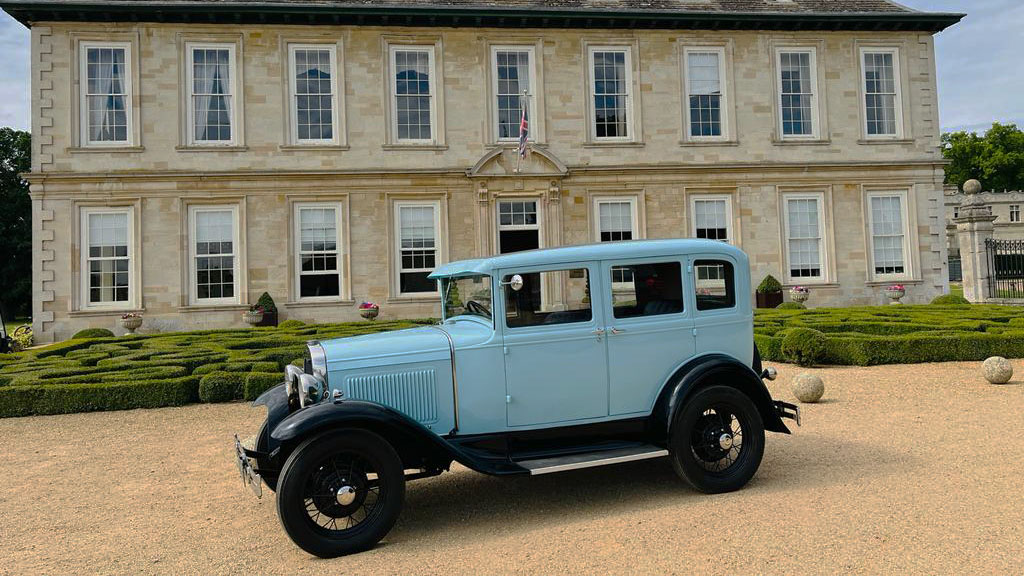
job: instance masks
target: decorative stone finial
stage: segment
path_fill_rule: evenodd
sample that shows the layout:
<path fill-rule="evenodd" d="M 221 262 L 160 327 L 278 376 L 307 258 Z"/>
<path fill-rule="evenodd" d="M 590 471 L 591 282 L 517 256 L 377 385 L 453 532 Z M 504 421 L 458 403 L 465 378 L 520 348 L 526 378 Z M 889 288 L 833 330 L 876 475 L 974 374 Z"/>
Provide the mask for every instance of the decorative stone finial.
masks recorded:
<path fill-rule="evenodd" d="M 982 188 L 981 183 L 976 179 L 969 179 L 963 184 L 963 189 L 966 194 L 977 194 L 981 192 Z"/>

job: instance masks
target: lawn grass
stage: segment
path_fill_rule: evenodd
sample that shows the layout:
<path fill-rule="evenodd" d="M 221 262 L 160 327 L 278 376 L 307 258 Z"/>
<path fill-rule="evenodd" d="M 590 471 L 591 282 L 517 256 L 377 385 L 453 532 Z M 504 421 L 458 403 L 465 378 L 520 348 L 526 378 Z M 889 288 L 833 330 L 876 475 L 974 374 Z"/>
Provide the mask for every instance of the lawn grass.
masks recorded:
<path fill-rule="evenodd" d="M 220 401 L 255 397 L 282 380 L 283 366 L 305 359 L 307 341 L 331 339 L 413 327 L 434 321 L 369 322 L 311 325 L 290 321 L 277 328 L 233 329 L 71 340 L 18 353 L 0 355 L 0 417 L 169 406 L 180 405 L 203 399 Z M 232 383 L 228 393 L 214 384 L 220 381 Z M 215 387 L 214 393 L 200 394 Z"/>
<path fill-rule="evenodd" d="M 24 324 L 29 324 L 31 323 L 30 319 L 26 318 L 17 318 L 12 320 L 8 320 L 4 322 L 6 332 L 9 336 L 13 336 L 15 329 Z"/>

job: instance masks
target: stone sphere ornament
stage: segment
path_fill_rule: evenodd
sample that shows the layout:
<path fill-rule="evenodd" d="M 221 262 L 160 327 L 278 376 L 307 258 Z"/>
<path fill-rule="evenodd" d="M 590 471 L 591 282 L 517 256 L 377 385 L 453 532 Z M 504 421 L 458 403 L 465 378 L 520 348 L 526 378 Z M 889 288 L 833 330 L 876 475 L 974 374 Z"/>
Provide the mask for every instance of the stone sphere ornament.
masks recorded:
<path fill-rule="evenodd" d="M 982 188 L 980 181 L 973 179 L 969 179 L 963 184 L 963 189 L 966 194 L 977 194 L 981 192 Z"/>
<path fill-rule="evenodd" d="M 1011 362 L 1005 358 L 1001 357 L 990 357 L 983 362 L 983 375 L 991 384 L 1004 384 L 1010 381 L 1013 375 L 1013 368 Z"/>
<path fill-rule="evenodd" d="M 796 376 L 792 384 L 792 390 L 797 399 L 803 403 L 816 403 L 821 399 L 824 393 L 824 384 L 821 378 L 809 372 L 805 372 Z"/>

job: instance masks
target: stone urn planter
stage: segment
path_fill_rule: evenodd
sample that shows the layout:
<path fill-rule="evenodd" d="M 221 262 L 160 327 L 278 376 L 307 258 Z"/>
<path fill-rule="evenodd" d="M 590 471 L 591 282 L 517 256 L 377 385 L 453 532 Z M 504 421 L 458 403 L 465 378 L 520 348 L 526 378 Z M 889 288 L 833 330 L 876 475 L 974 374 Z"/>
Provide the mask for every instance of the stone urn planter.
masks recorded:
<path fill-rule="evenodd" d="M 799 287 L 795 287 L 789 290 L 791 301 L 802 304 L 808 300 L 809 296 L 809 291 L 805 288 Z"/>
<path fill-rule="evenodd" d="M 143 324 L 143 316 L 136 314 L 130 313 L 122 316 L 120 320 L 122 327 L 126 330 L 129 335 L 134 335 L 136 330 Z"/>
<path fill-rule="evenodd" d="M 379 306 L 371 302 L 363 302 L 359 307 L 359 313 L 363 318 L 371 321 L 375 319 L 379 314 Z"/>
<path fill-rule="evenodd" d="M 899 284 L 894 286 L 890 286 L 885 289 L 885 294 L 890 300 L 890 304 L 895 305 L 903 304 L 899 301 L 905 296 L 905 288 Z"/>
<path fill-rule="evenodd" d="M 262 322 L 264 317 L 264 313 L 262 309 L 251 309 L 244 312 L 243 315 L 243 321 L 252 326 L 256 326 Z"/>

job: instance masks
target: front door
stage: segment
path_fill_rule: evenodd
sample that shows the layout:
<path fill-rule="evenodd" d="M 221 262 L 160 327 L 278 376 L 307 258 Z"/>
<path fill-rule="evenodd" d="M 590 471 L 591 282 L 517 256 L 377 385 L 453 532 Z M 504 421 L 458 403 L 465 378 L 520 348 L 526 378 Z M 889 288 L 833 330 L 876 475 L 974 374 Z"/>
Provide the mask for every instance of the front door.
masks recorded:
<path fill-rule="evenodd" d="M 523 277 L 523 287 L 516 291 L 506 284 L 503 288 L 503 303 L 500 318 L 504 339 L 508 426 L 522 426 L 563 423 L 608 416 L 608 390 L 607 357 L 600 303 L 592 301 L 591 294 L 599 294 L 600 280 L 593 278 L 597 264 L 577 264 L 562 268 L 503 270 L 500 276 L 502 282 L 508 282 L 515 273 Z M 562 287 L 559 301 L 541 299 L 539 287 L 544 284 Z"/>
<path fill-rule="evenodd" d="M 663 257 L 603 263 L 601 279 L 611 281 L 605 284 L 604 314 L 607 319 L 605 326 L 609 359 L 609 406 L 611 415 L 646 414 L 650 412 L 664 383 L 679 366 L 694 356 L 693 316 L 685 304 L 685 258 Z"/>

